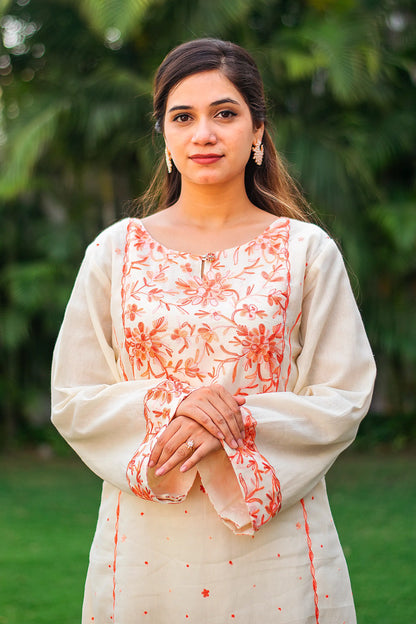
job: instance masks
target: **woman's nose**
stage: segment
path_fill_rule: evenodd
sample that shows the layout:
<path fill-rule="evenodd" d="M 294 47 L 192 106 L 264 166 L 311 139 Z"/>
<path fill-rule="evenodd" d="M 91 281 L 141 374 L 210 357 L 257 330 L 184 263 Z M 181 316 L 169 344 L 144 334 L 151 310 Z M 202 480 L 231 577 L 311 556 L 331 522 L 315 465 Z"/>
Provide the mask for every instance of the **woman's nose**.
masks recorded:
<path fill-rule="evenodd" d="M 211 144 L 216 142 L 216 136 L 211 124 L 208 119 L 200 119 L 197 123 L 194 129 L 194 133 L 192 139 L 193 143 L 201 143 L 205 144 L 210 142 Z"/>

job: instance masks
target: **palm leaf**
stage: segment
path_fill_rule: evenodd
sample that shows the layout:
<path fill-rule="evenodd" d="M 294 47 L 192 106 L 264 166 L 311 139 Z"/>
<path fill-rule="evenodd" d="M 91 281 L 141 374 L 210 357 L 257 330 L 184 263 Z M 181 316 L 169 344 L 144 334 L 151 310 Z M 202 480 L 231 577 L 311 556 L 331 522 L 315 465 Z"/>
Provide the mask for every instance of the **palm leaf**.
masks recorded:
<path fill-rule="evenodd" d="M 311 48 L 314 55 L 318 54 L 320 58 L 325 57 L 325 66 L 328 71 L 328 82 L 334 94 L 339 101 L 348 103 L 366 99 L 371 95 L 373 89 L 381 68 L 380 46 L 378 44 L 378 23 L 376 19 L 354 15 L 347 19 L 336 14 L 315 24 L 309 24 L 304 28 L 302 34 L 305 41 Z"/>
<path fill-rule="evenodd" d="M 107 36 L 109 29 L 118 29 L 121 38 L 126 38 L 138 24 L 143 16 L 148 7 L 152 4 L 152 0 L 76 0 L 80 11 L 90 25 L 92 29 L 101 35 Z"/>
<path fill-rule="evenodd" d="M 50 101 L 44 108 L 38 105 L 27 120 L 21 120 L 10 134 L 6 146 L 5 163 L 0 182 L 0 197 L 7 199 L 14 197 L 20 192 L 26 189 L 33 169 L 38 159 L 54 136 L 63 113 L 68 110 L 70 104 L 65 100 Z M 7 154 L 8 145 L 10 146 Z"/>

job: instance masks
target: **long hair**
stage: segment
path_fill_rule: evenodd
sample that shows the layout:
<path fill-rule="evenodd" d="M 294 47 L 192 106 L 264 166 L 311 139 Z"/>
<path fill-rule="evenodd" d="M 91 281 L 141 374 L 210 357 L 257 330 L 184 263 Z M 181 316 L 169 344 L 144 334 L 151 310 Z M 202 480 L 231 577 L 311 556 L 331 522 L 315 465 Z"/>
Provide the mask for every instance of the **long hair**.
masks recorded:
<path fill-rule="evenodd" d="M 220 70 L 241 94 L 249 107 L 254 127 L 258 127 L 263 122 L 265 126 L 263 138 L 264 152 L 263 164 L 259 167 L 250 157 L 245 170 L 245 185 L 247 196 L 254 205 L 277 216 L 285 216 L 307 221 L 310 210 L 308 204 L 287 170 L 275 147 L 267 128 L 266 107 L 263 83 L 255 62 L 248 52 L 234 43 L 210 38 L 205 38 L 186 42 L 173 49 L 163 60 L 156 73 L 154 83 L 153 113 L 156 131 L 163 133 L 163 129 L 167 98 L 172 88 L 187 77 L 204 71 Z M 163 156 L 148 190 L 136 203 L 144 214 L 169 207 L 178 200 L 181 190 L 181 175 L 173 163 L 172 173 L 168 174 Z"/>

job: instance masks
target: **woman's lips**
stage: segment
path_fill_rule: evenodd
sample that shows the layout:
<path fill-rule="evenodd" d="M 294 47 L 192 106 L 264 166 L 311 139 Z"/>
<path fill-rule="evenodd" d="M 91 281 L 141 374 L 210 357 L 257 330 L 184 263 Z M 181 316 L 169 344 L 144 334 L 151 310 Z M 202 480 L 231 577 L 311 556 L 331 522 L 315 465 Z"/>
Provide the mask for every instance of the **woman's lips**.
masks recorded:
<path fill-rule="evenodd" d="M 223 156 L 218 154 L 197 154 L 190 156 L 190 158 L 194 163 L 205 165 L 212 164 L 220 160 Z"/>

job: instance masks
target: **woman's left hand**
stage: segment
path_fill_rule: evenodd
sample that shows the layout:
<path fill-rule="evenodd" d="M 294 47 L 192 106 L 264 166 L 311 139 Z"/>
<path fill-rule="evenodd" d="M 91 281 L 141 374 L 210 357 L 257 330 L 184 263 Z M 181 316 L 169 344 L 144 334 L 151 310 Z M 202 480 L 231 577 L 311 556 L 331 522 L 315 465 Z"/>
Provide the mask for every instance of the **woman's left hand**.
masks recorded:
<path fill-rule="evenodd" d="M 181 463 L 180 471 L 185 472 L 194 467 L 198 462 L 209 454 L 222 448 L 221 442 L 203 427 L 190 418 L 183 416 L 179 416 L 171 421 L 159 438 L 151 453 L 149 461 L 149 468 L 154 468 L 156 476 L 162 476 L 166 474 Z M 188 444 L 193 440 L 193 448 Z"/>

